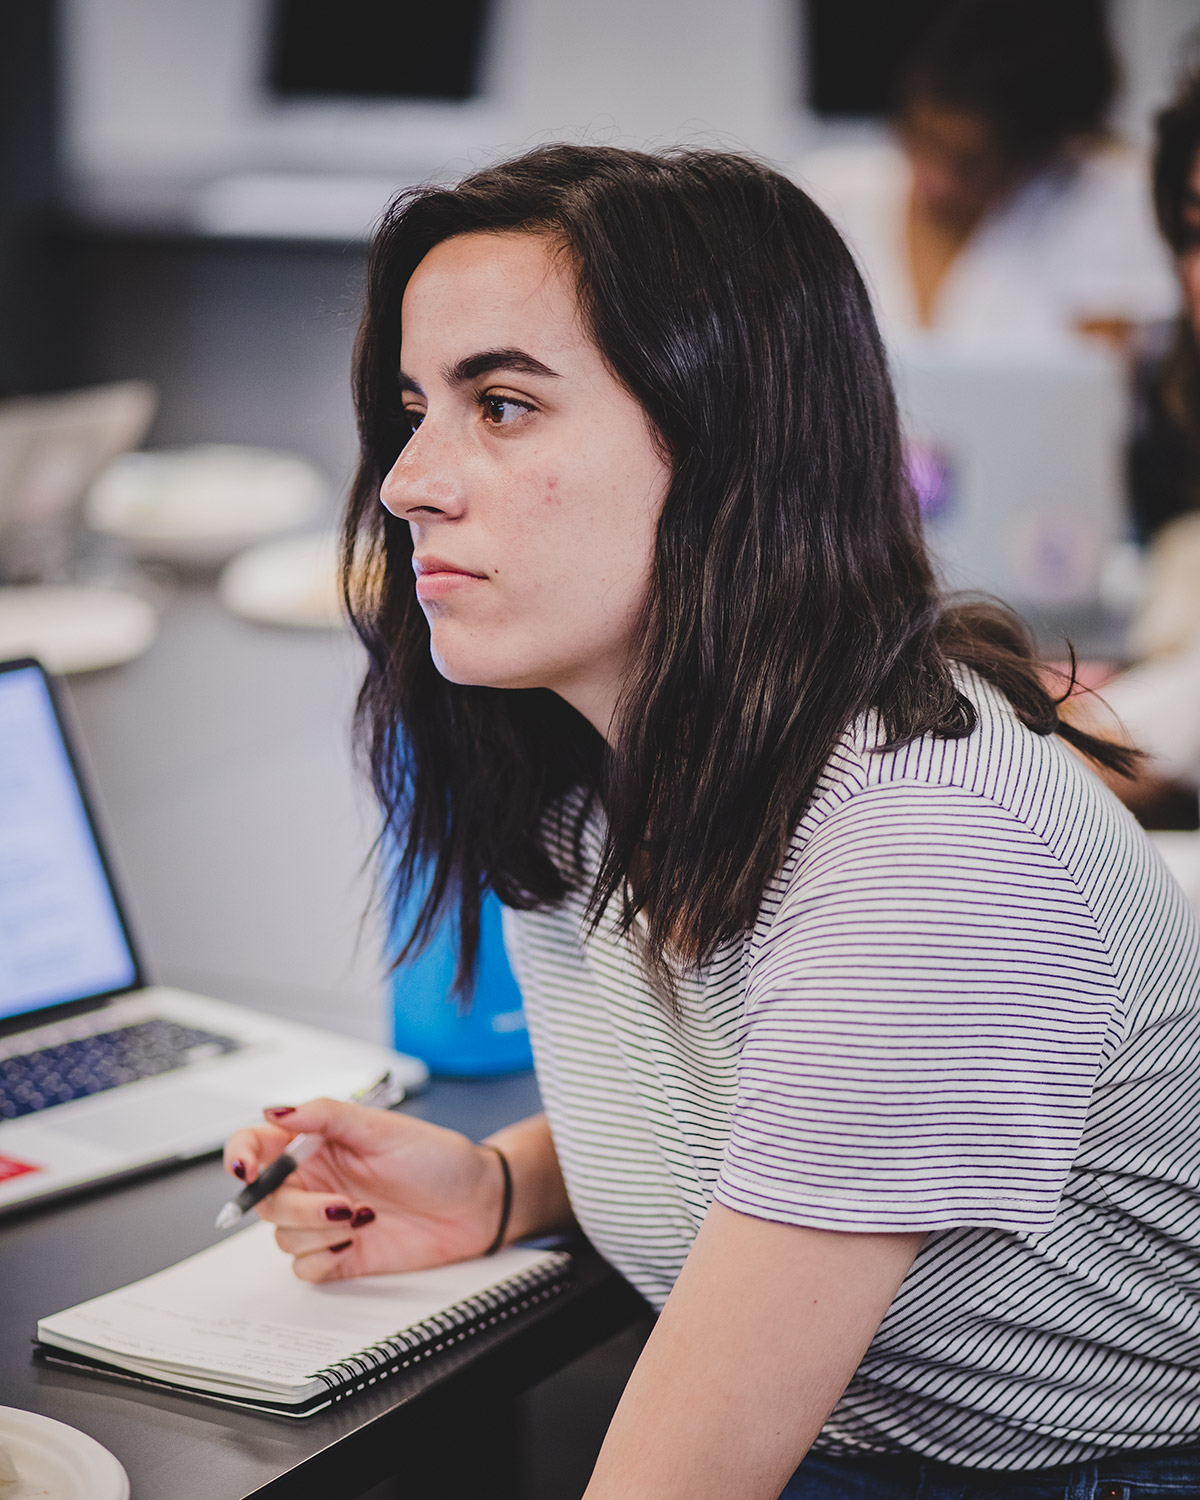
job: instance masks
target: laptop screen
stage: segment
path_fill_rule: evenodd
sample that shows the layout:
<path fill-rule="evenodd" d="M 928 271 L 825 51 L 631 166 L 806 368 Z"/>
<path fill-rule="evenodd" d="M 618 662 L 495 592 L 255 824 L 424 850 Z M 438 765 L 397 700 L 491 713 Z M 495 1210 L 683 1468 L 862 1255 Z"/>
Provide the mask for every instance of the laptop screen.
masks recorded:
<path fill-rule="evenodd" d="M 126 988 L 136 982 L 137 970 L 45 679 L 35 665 L 0 672 L 0 1019 Z"/>

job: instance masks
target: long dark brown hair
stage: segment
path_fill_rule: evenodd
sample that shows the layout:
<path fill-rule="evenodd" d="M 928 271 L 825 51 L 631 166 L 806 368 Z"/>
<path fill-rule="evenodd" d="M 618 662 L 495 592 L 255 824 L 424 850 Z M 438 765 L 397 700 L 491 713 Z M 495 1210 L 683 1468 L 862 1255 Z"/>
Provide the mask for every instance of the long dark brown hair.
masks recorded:
<path fill-rule="evenodd" d="M 958 662 L 1000 688 L 1030 730 L 1059 734 L 1107 766 L 1125 767 L 1130 755 L 1061 721 L 1022 623 L 998 605 L 946 606 L 938 596 L 905 469 L 887 362 L 861 278 L 832 224 L 791 181 L 743 157 L 699 150 L 653 155 L 610 148 L 554 146 L 475 173 L 453 189 L 414 189 L 393 203 L 373 244 L 354 375 L 362 454 L 344 525 L 343 580 L 352 619 L 369 655 L 356 728 L 388 826 L 386 871 L 398 910 L 415 889 L 428 890 L 408 942 L 419 947 L 444 912 L 458 913 L 464 976 L 474 964 L 481 897 L 488 887 L 513 908 L 546 907 L 589 879 L 593 917 L 619 892 L 624 923 L 645 912 L 647 962 L 663 983 L 748 928 L 836 742 L 860 713 L 876 708 L 891 742 L 971 733 L 977 716 L 954 682 Z M 432 665 L 427 625 L 414 595 L 409 527 L 382 508 L 379 487 L 410 433 L 397 380 L 403 291 L 419 262 L 440 241 L 473 231 L 535 231 L 570 257 L 583 316 L 610 369 L 645 409 L 673 471 L 660 519 L 637 661 L 622 697 L 619 738 L 610 749 L 581 716 L 548 690 L 501 690 L 446 682 Z M 598 872 L 550 856 L 544 830 L 577 787 L 575 851 L 583 817 L 599 798 L 607 830 Z"/>

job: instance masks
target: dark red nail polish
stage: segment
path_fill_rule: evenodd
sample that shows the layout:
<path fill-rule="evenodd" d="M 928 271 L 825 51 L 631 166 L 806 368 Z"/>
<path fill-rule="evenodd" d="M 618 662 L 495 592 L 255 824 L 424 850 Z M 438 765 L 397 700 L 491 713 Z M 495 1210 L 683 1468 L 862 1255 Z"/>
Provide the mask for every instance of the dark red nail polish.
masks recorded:
<path fill-rule="evenodd" d="M 273 1117 L 279 1117 L 289 1115 L 295 1112 L 295 1107 L 291 1106 L 274 1106 L 265 1108 L 264 1113 Z"/>
<path fill-rule="evenodd" d="M 353 1210 L 347 1206 L 330 1205 L 324 1209 L 326 1219 L 333 1222 L 342 1222 L 353 1219 Z"/>
<path fill-rule="evenodd" d="M 351 1247 L 353 1241 L 349 1239 L 333 1245 L 329 1247 L 330 1251 L 334 1253 L 342 1252 Z"/>
<path fill-rule="evenodd" d="M 362 1207 L 355 1212 L 351 1221 L 351 1227 L 357 1229 L 373 1222 L 376 1216 L 374 1210 L 368 1207 Z"/>
<path fill-rule="evenodd" d="M 243 1161 L 238 1160 L 232 1163 L 231 1171 L 240 1180 L 245 1181 L 246 1175 L 246 1167 Z"/>

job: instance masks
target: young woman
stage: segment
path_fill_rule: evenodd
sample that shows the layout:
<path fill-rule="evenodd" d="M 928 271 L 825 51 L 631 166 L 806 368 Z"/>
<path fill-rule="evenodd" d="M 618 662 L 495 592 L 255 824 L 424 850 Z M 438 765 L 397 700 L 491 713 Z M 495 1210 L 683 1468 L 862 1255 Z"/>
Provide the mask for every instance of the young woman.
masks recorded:
<path fill-rule="evenodd" d="M 1131 819 L 1062 740 L 1113 764 L 1127 755 L 1059 722 L 1018 624 L 999 612 L 938 601 L 905 478 L 886 363 L 862 283 L 837 233 L 799 188 L 742 158 L 698 151 L 661 156 L 564 145 L 398 200 L 375 243 L 355 374 L 363 453 L 346 523 L 346 576 L 369 663 L 359 718 L 380 798 L 403 851 L 399 882 L 433 868 L 426 918 L 457 904 L 469 965 L 481 890 L 497 890 L 529 1018 L 546 1113 L 477 1143 L 413 1119 L 317 1100 L 231 1138 L 229 1170 L 251 1179 L 292 1130 L 321 1131 L 329 1144 L 262 1207 L 299 1276 L 310 1281 L 434 1264 L 575 1219 L 662 1312 L 605 1441 L 588 1500 L 770 1500 L 776 1496 L 1095 1496 L 1176 1471 L 1200 1488 L 1200 1439 L 1200 988 L 1197 926 Z"/>
<path fill-rule="evenodd" d="M 827 148 L 800 162 L 799 177 L 845 233 L 868 279 L 885 334 L 893 339 L 923 328 L 960 341 L 1044 342 L 1080 330 L 1124 338 L 1130 326 L 1170 316 L 1177 302 L 1167 263 L 1156 240 L 1143 160 L 1105 134 L 1118 74 L 1101 0 L 958 0 L 945 6 L 902 74 L 893 143 Z"/>

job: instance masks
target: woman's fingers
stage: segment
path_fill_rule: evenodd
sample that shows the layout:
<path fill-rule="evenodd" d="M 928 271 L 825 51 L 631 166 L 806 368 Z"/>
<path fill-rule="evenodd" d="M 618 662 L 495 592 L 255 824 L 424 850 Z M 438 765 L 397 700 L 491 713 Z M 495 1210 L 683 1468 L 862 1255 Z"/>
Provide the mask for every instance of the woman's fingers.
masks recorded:
<path fill-rule="evenodd" d="M 362 1274 L 353 1238 L 335 1243 L 332 1247 L 318 1249 L 310 1253 L 296 1256 L 293 1260 L 293 1272 L 300 1280 L 311 1283 L 320 1283 L 340 1279 L 347 1279 Z"/>
<path fill-rule="evenodd" d="M 327 1225 L 319 1229 L 278 1228 L 275 1232 L 275 1241 L 281 1251 L 294 1257 L 303 1257 L 318 1251 L 330 1250 L 332 1246 L 349 1241 L 353 1242 L 354 1232 L 348 1223 L 339 1226 Z"/>
<path fill-rule="evenodd" d="M 229 1138 L 224 1151 L 225 1169 L 245 1182 L 254 1181 L 261 1169 L 279 1155 L 288 1141 L 300 1133 L 318 1134 L 360 1151 L 379 1149 L 382 1141 L 404 1125 L 388 1112 L 326 1098 L 320 1098 L 298 1105 L 269 1106 L 264 1111 L 268 1124 L 238 1130 Z"/>
<path fill-rule="evenodd" d="M 327 1098 L 318 1098 L 302 1104 L 270 1107 L 263 1111 L 271 1125 L 287 1132 L 285 1139 L 302 1133 L 320 1135 L 362 1154 L 368 1154 L 394 1142 L 395 1138 L 412 1128 L 413 1122 L 385 1110 Z"/>
<path fill-rule="evenodd" d="M 354 1219 L 356 1207 L 344 1194 L 311 1192 L 285 1183 L 258 1204 L 256 1210 L 260 1218 L 281 1228 L 298 1229 L 327 1229 L 333 1226 L 348 1224 Z"/>
<path fill-rule="evenodd" d="M 262 1167 L 277 1158 L 289 1138 L 289 1133 L 277 1128 L 268 1126 L 244 1128 L 234 1132 L 226 1143 L 223 1154 L 225 1170 L 243 1182 L 254 1181 Z"/>
<path fill-rule="evenodd" d="M 293 1257 L 293 1271 L 299 1279 L 312 1283 L 361 1275 L 366 1268 L 362 1262 L 360 1252 L 360 1233 L 375 1217 L 373 1211 L 364 1206 L 356 1209 L 349 1223 L 318 1229 L 278 1228 L 274 1236 L 279 1249 Z"/>
<path fill-rule="evenodd" d="M 308 1258 L 316 1254 L 339 1255 L 351 1249 L 358 1232 L 374 1221 L 375 1213 L 368 1205 L 352 1203 L 343 1196 L 318 1193 L 282 1186 L 258 1205 L 256 1211 L 262 1219 L 276 1226 L 275 1239 L 280 1251 L 297 1258 Z M 324 1275 L 316 1275 L 316 1268 L 311 1266 L 301 1279 L 325 1279 Z"/>
<path fill-rule="evenodd" d="M 262 1126 L 244 1128 L 234 1132 L 224 1147 L 224 1169 L 243 1182 L 253 1182 L 261 1170 L 281 1153 L 287 1142 L 300 1133 L 320 1134 L 358 1149 L 378 1144 L 379 1129 L 376 1118 L 387 1113 L 324 1098 L 296 1106 L 286 1105 L 269 1107 L 263 1111 L 269 1123 Z"/>

